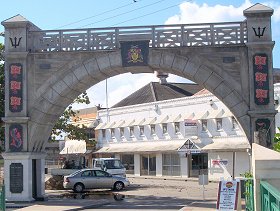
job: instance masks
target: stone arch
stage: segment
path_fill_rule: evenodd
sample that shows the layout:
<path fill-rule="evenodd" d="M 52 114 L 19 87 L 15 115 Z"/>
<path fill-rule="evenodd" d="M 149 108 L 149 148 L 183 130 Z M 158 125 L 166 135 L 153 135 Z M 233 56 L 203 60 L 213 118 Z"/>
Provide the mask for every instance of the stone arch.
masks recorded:
<path fill-rule="evenodd" d="M 250 119 L 247 114 L 249 107 L 243 98 L 240 86 L 231 75 L 224 71 L 217 65 L 200 55 L 193 53 L 177 53 L 172 51 L 155 49 L 150 51 L 149 62 L 147 67 L 133 67 L 126 68 L 122 67 L 120 51 L 109 52 L 105 53 L 97 53 L 91 58 L 80 61 L 76 60 L 66 65 L 56 74 L 50 77 L 37 91 L 37 99 L 34 100 L 33 106 L 29 108 L 30 113 L 29 136 L 29 149 L 32 151 L 40 151 L 44 148 L 44 144 L 47 140 L 50 133 L 57 119 L 68 105 L 80 94 L 95 84 L 110 77 L 128 72 L 141 73 L 152 73 L 156 70 L 159 70 L 177 75 L 193 81 L 203 86 L 210 91 L 223 102 L 233 113 L 241 125 L 248 138 L 250 137 L 249 131 Z"/>

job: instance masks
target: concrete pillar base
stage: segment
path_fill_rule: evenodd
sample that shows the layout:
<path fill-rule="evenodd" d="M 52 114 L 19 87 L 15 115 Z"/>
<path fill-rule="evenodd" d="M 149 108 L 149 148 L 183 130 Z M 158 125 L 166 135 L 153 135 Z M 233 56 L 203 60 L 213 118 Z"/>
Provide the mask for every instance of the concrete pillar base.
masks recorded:
<path fill-rule="evenodd" d="M 27 202 L 31 202 L 37 200 L 45 200 L 45 176 L 44 172 L 45 160 L 45 153 L 15 152 L 11 153 L 3 153 L 2 155 L 4 159 L 4 180 L 6 196 L 7 201 L 13 201 L 20 202 L 18 201 Z"/>

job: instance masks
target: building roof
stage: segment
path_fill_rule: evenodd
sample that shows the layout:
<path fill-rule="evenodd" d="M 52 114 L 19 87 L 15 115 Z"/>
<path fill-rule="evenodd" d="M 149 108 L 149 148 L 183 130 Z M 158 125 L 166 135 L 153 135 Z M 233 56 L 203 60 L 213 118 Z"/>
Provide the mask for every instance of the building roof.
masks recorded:
<path fill-rule="evenodd" d="M 112 108 L 141 104 L 154 102 L 172 99 L 185 97 L 187 96 L 191 96 L 199 91 L 203 89 L 203 87 L 199 85 L 192 83 L 169 83 L 161 84 L 158 82 L 150 82 L 150 83 L 141 88 L 122 100 L 113 106 Z"/>

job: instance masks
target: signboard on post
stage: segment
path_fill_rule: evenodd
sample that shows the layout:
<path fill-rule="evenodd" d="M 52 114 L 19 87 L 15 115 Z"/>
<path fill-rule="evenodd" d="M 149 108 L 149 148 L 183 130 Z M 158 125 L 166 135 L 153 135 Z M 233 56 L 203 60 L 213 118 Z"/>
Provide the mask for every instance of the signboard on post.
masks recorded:
<path fill-rule="evenodd" d="M 231 181 L 220 181 L 219 184 L 218 195 L 217 206 L 217 210 L 228 211 L 238 210 L 238 202 L 239 186 L 239 182 L 235 180 Z"/>

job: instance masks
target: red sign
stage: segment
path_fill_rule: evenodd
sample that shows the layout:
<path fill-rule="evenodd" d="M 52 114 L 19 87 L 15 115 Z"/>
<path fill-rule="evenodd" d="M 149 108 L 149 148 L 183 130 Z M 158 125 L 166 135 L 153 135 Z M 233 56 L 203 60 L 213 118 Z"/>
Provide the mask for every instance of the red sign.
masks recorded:
<path fill-rule="evenodd" d="M 23 82 L 23 71 L 22 64 L 18 63 L 16 63 L 10 65 L 9 74 L 9 108 L 11 112 L 21 112 L 23 107 L 22 101 L 23 93 L 23 86 L 22 88 Z"/>
<path fill-rule="evenodd" d="M 269 87 L 268 68 L 268 57 L 267 55 L 263 53 L 258 53 L 260 54 L 255 54 L 253 57 L 253 61 L 254 81 L 255 99 L 255 103 L 258 105 L 267 105 L 269 102 Z"/>

